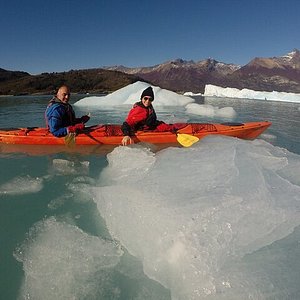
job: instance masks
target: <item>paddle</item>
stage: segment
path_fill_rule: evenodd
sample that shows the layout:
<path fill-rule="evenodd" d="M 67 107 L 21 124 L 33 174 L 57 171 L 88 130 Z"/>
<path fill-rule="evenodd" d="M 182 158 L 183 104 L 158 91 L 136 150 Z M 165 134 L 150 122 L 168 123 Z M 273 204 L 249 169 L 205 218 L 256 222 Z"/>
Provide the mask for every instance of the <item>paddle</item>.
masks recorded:
<path fill-rule="evenodd" d="M 65 139 L 65 143 L 68 147 L 72 147 L 76 145 L 76 133 L 69 133 L 65 136 L 64 141 Z M 89 111 L 86 116 L 90 117 L 84 122 L 87 122 L 91 116 L 91 114 Z"/>
<path fill-rule="evenodd" d="M 76 143 L 76 133 L 70 133 L 66 135 L 64 139 L 65 143 L 68 147 L 74 147 Z"/>
<path fill-rule="evenodd" d="M 187 134 L 185 134 L 177 133 L 176 136 L 177 136 L 177 140 L 181 145 L 185 147 L 189 147 L 193 145 L 195 143 L 199 141 L 199 139 L 198 137 Z M 65 144 L 69 147 L 74 147 L 76 144 L 76 134 L 74 133 L 69 133 L 69 134 L 65 136 L 64 141 L 65 139 Z M 88 136 L 94 140 L 98 141 L 97 140 L 91 136 L 89 135 L 91 134 L 84 133 Z"/>
<path fill-rule="evenodd" d="M 186 134 L 179 134 L 181 133 L 177 134 L 177 140 L 181 145 L 185 147 L 189 147 L 193 145 L 195 143 L 199 141 L 199 139 L 198 137 Z"/>

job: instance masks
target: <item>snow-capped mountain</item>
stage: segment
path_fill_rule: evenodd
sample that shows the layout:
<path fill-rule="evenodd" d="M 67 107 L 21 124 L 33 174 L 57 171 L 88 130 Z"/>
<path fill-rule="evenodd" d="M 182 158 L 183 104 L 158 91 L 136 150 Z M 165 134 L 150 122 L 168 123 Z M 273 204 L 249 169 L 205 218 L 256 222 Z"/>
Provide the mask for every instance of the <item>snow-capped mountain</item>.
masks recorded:
<path fill-rule="evenodd" d="M 255 58 L 246 65 L 241 68 L 234 73 L 233 79 L 238 80 L 233 87 L 242 88 L 246 87 L 251 89 L 271 91 L 276 90 L 276 91 L 295 92 L 300 93 L 300 51 L 296 49 L 283 56 L 268 58 Z"/>
<path fill-rule="evenodd" d="M 127 68 L 123 66 L 106 67 L 106 69 L 119 71 L 136 75 L 154 84 L 170 90 L 183 91 L 190 90 L 188 91 L 198 92 L 204 89 L 205 85 L 208 81 L 212 83 L 220 82 L 221 79 L 234 72 L 240 68 L 240 65 L 228 64 L 220 62 L 210 58 L 205 60 L 196 62 L 179 59 L 165 62 L 161 64 L 150 67 L 131 68 Z"/>
<path fill-rule="evenodd" d="M 182 91 L 203 92 L 206 84 L 212 84 L 225 87 L 248 88 L 256 90 L 274 91 L 272 90 L 291 92 L 300 92 L 300 51 L 296 49 L 280 57 L 262 58 L 255 58 L 244 66 L 224 63 L 211 58 L 197 62 L 178 59 L 150 67 L 129 68 L 122 66 L 106 67 L 106 69 L 119 71 L 136 75 L 154 84 L 170 90 Z"/>

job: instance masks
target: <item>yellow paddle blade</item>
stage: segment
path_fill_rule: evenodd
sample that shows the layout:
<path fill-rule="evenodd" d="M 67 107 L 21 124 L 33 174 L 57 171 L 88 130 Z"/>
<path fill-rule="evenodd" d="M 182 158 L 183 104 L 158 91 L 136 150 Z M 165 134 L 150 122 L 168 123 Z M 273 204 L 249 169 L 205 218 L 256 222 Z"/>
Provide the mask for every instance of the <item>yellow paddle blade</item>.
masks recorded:
<path fill-rule="evenodd" d="M 76 142 L 76 134 L 74 133 L 69 133 L 69 134 L 65 136 L 64 141 L 65 139 L 65 143 L 68 147 L 72 147 L 75 146 Z"/>
<path fill-rule="evenodd" d="M 177 134 L 177 140 L 181 145 L 185 147 L 189 147 L 200 140 L 199 139 L 198 137 L 186 134 Z"/>

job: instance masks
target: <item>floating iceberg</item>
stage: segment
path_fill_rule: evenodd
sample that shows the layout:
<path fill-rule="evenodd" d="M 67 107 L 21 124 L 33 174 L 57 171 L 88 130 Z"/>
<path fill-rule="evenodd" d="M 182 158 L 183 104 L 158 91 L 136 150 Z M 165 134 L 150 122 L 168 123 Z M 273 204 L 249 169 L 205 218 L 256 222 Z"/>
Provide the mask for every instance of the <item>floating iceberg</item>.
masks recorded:
<path fill-rule="evenodd" d="M 248 89 L 244 89 L 240 90 L 235 88 L 231 88 L 229 87 L 225 88 L 213 85 L 206 85 L 205 88 L 204 96 L 226 97 L 233 98 L 244 98 L 248 99 L 267 100 L 277 101 L 292 102 L 300 103 L 300 94 L 273 91 L 273 92 L 260 91 L 256 91 Z"/>
<path fill-rule="evenodd" d="M 152 85 L 155 96 L 154 107 L 172 106 L 185 107 L 187 113 L 197 115 L 212 117 L 216 116 L 226 118 L 234 118 L 237 114 L 232 107 L 225 107 L 221 108 L 209 105 L 202 105 L 195 103 L 195 99 L 192 98 L 185 95 L 181 95 L 177 93 Z M 126 105 L 131 105 L 138 101 L 143 90 L 150 85 L 147 83 L 138 81 L 138 82 L 126 86 L 106 96 L 91 96 L 83 98 L 73 104 L 79 107 L 106 107 Z M 174 122 L 181 122 L 177 119 L 172 121 Z M 173 122 L 169 120 L 169 122 Z"/>
<path fill-rule="evenodd" d="M 147 83 L 139 81 L 124 87 L 106 96 L 101 97 L 97 96 L 86 97 L 78 101 L 73 105 L 77 106 L 107 106 L 133 104 L 139 100 L 143 90 L 147 88 L 150 85 Z M 195 100 L 189 97 L 177 94 L 177 93 L 151 85 L 154 91 L 155 97 L 155 106 L 185 106 L 189 103 L 193 103 Z"/>
<path fill-rule="evenodd" d="M 178 148 L 172 147 L 156 153 L 142 147 L 117 147 L 107 156 L 108 164 L 101 174 L 100 178 L 101 186 L 93 188 L 93 198 L 112 238 L 120 242 L 130 254 L 142 261 L 145 274 L 170 290 L 172 299 L 267 299 L 270 294 L 275 299 L 285 299 L 281 291 L 287 292 L 291 286 L 280 289 L 276 284 L 285 276 L 291 272 L 291 266 L 285 260 L 294 250 L 289 248 L 279 247 L 265 248 L 291 234 L 300 223 L 299 200 L 300 202 L 299 169 L 293 167 L 300 162 L 300 157 L 280 148 L 275 147 L 261 140 L 247 141 L 222 136 L 209 136 L 189 148 Z M 281 256 L 286 258 L 279 262 Z"/>

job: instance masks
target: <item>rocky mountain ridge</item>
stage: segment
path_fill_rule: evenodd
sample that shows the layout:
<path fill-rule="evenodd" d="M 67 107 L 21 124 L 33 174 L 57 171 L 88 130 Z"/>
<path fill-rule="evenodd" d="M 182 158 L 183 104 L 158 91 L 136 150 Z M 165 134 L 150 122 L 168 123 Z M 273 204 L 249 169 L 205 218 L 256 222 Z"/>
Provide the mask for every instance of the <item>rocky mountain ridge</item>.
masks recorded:
<path fill-rule="evenodd" d="M 188 61 L 181 59 L 172 60 L 153 66 L 130 68 L 123 66 L 114 66 L 83 70 L 72 70 L 68 72 L 54 73 L 43 73 L 39 75 L 31 75 L 25 72 L 17 72 L 0 69 L 0 94 L 39 93 L 48 93 L 53 91 L 60 85 L 64 83 L 71 86 L 73 92 L 82 92 L 97 93 L 110 92 L 137 81 L 145 81 L 163 88 L 179 92 L 186 92 L 203 93 L 206 84 L 211 84 L 223 87 L 229 87 L 241 89 L 246 88 L 259 91 L 272 91 L 300 93 L 300 51 L 297 49 L 279 57 L 263 58 L 256 57 L 247 64 L 243 66 L 221 62 L 211 58 L 195 62 L 192 60 Z"/>
<path fill-rule="evenodd" d="M 203 92 L 206 84 L 211 84 L 218 85 L 223 87 L 246 88 L 262 91 L 280 91 L 300 93 L 300 53 L 298 49 L 294 50 L 280 57 L 264 58 L 255 58 L 244 66 L 224 63 L 211 58 L 196 62 L 179 59 L 167 62 L 151 67 L 128 68 L 121 66 L 106 67 L 106 69 L 121 71 L 130 74 L 134 74 L 156 85 L 172 90 L 180 91 Z"/>

